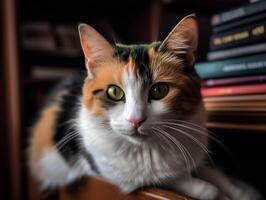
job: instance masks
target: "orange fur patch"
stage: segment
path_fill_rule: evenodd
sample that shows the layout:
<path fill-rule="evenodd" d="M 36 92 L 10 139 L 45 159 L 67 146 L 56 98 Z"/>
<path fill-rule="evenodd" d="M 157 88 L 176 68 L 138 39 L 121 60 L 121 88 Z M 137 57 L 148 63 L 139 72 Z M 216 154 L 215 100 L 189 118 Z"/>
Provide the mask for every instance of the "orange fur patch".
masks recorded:
<path fill-rule="evenodd" d="M 43 110 L 39 119 L 32 129 L 31 132 L 32 136 L 30 141 L 29 156 L 29 163 L 32 170 L 33 175 L 38 176 L 38 175 L 40 171 L 38 164 L 40 159 L 45 151 L 52 151 L 55 149 L 55 145 L 53 139 L 55 132 L 56 118 L 60 109 L 60 105 L 59 105 L 62 98 L 65 94 L 69 94 L 67 90 L 62 90 L 55 96 L 55 100 L 53 104 L 50 105 Z"/>
<path fill-rule="evenodd" d="M 128 62 L 125 64 L 124 69 L 124 70 L 131 73 L 135 73 L 137 69 L 136 70 L 136 66 L 134 62 L 133 63 L 133 58 L 130 56 L 129 55 Z"/>
<path fill-rule="evenodd" d="M 150 48 L 148 51 L 149 60 L 152 61 L 150 60 L 154 60 L 154 59 L 157 54 L 154 48 Z"/>
<path fill-rule="evenodd" d="M 200 79 L 196 75 L 185 73 L 183 69 L 183 60 L 176 57 L 171 56 L 171 54 L 165 53 L 164 54 L 160 53 L 155 53 L 151 50 L 149 54 L 151 61 L 150 67 L 152 68 L 153 74 L 154 82 L 166 82 L 170 84 L 170 89 L 168 95 L 162 100 L 167 107 L 172 108 L 176 107 L 182 112 L 187 114 L 189 113 L 193 113 L 197 107 L 200 100 L 200 92 L 199 88 L 200 84 Z"/>
<path fill-rule="evenodd" d="M 83 102 L 85 106 L 91 114 L 95 116 L 99 116 L 103 114 L 105 110 L 102 105 L 102 103 L 98 95 L 94 95 L 92 91 L 101 90 L 106 90 L 109 85 L 116 85 L 122 88 L 122 79 L 124 68 L 122 67 L 126 64 L 113 61 L 113 62 L 104 63 L 97 67 L 94 72 L 95 76 L 93 80 L 86 79 L 83 88 Z"/>
<path fill-rule="evenodd" d="M 39 120 L 33 128 L 32 131 L 32 137 L 30 143 L 31 143 L 30 148 L 30 164 L 32 171 L 33 175 L 38 176 L 39 170 L 40 170 L 38 164 L 40 159 L 44 152 L 45 151 L 51 151 L 55 149 L 55 145 L 53 141 L 53 137 L 55 132 L 55 124 L 56 120 L 55 119 L 59 110 L 60 110 L 58 106 L 56 105 L 52 105 L 43 110 L 43 111 Z"/>
<path fill-rule="evenodd" d="M 171 56 L 166 53 L 162 54 L 163 53 L 152 53 L 152 56 L 150 62 L 150 66 L 153 72 L 153 77 L 155 82 L 169 82 L 173 84 L 175 84 L 177 80 L 178 75 L 181 73 L 182 69 L 182 64 L 183 64 L 181 59 L 169 57 Z"/>

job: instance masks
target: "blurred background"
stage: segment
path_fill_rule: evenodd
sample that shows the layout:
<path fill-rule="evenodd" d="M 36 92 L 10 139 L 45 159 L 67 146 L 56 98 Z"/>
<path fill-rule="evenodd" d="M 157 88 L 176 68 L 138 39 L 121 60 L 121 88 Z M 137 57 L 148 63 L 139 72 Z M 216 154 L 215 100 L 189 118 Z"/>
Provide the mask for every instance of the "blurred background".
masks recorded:
<path fill-rule="evenodd" d="M 118 0 L 107 1 L 101 0 L 77 0 L 73 1 L 51 0 L 40 1 L 32 0 L 1 0 L 0 43 L 0 86 L 0 183 L 1 199 L 23 200 L 30 199 L 58 199 L 59 195 L 57 191 L 39 194 L 36 183 L 30 177 L 26 163 L 26 154 L 29 129 L 44 101 L 47 94 L 59 80 L 75 72 L 83 70 L 84 60 L 80 47 L 77 26 L 81 22 L 90 24 L 110 41 L 125 43 L 147 43 L 157 40 L 162 40 L 183 16 L 196 12 L 200 27 L 200 38 L 196 68 L 202 80 L 202 93 L 208 113 L 208 127 L 226 146 L 227 150 L 214 143 L 210 144 L 213 159 L 221 168 L 234 177 L 238 177 L 253 185 L 265 194 L 266 190 L 266 160 L 265 155 L 266 145 L 266 74 L 266 35 L 265 31 L 266 19 L 266 1 L 230 0 L 133 0 L 126 1 Z"/>

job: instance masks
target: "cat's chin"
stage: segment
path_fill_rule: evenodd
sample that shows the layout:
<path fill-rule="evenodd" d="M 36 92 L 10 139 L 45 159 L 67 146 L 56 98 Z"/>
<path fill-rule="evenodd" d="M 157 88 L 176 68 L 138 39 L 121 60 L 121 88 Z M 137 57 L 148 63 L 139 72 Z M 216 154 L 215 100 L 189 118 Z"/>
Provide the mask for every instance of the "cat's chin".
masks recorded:
<path fill-rule="evenodd" d="M 146 134 L 142 134 L 138 132 L 135 133 L 130 135 L 122 134 L 123 137 L 127 140 L 135 144 L 140 144 L 146 142 L 150 139 L 151 136 Z"/>

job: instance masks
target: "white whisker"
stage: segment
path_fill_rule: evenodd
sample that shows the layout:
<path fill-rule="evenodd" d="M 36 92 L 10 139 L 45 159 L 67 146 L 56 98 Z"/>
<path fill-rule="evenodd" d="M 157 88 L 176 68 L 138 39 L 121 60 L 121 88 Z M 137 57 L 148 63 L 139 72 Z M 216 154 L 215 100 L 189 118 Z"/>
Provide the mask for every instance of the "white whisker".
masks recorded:
<path fill-rule="evenodd" d="M 177 125 L 175 124 L 163 123 L 165 124 L 161 124 L 162 126 L 167 127 L 169 128 L 177 131 L 180 132 L 194 141 L 194 142 L 199 143 L 199 144 L 202 148 L 206 150 L 207 153 L 209 153 L 208 150 L 205 145 L 196 138 L 184 131 L 180 129 L 172 127 L 171 125 Z M 177 126 L 179 126 L 178 124 Z M 183 125 L 182 127 L 184 127 Z"/>
<path fill-rule="evenodd" d="M 185 147 L 180 142 L 165 131 L 157 127 L 156 128 L 158 129 L 156 129 L 160 134 L 161 132 L 161 136 L 163 136 L 168 140 L 172 142 L 180 151 L 185 161 L 187 168 L 188 176 L 190 175 L 191 165 L 190 167 L 189 157 L 188 159 L 187 154 L 190 158 L 192 162 L 194 168 L 195 166 L 195 164 L 193 159 L 191 155 Z M 170 146 L 172 146 L 171 144 Z"/>
<path fill-rule="evenodd" d="M 172 125 L 184 126 L 182 127 L 187 128 L 193 130 L 197 133 L 208 136 L 209 140 L 210 139 L 223 148 L 225 151 L 229 152 L 229 151 L 219 139 L 216 134 L 212 132 L 205 127 L 200 126 L 197 124 L 190 122 L 189 122 L 182 120 L 173 119 L 169 119 L 167 120 L 163 120 L 160 122 L 168 122 L 168 123 L 172 122 Z M 195 128 L 199 128 L 201 130 L 199 130 Z M 187 127 L 186 125 L 187 123 Z M 175 122 L 177 123 L 174 123 Z M 181 124 L 182 123 L 184 124 Z M 194 127 L 191 127 L 192 126 Z"/>
<path fill-rule="evenodd" d="M 76 130 L 71 132 L 70 132 L 67 134 L 57 143 L 56 144 L 57 149 L 60 150 L 69 142 L 73 139 L 77 137 L 79 134 Z"/>
<path fill-rule="evenodd" d="M 197 144 L 206 154 L 211 161 L 212 161 L 212 159 L 210 155 L 210 153 L 206 146 L 196 138 L 184 131 L 177 128 L 175 128 L 169 125 L 164 124 L 160 124 L 163 126 L 171 129 L 178 132 L 183 134 L 185 136 L 189 138 Z"/>

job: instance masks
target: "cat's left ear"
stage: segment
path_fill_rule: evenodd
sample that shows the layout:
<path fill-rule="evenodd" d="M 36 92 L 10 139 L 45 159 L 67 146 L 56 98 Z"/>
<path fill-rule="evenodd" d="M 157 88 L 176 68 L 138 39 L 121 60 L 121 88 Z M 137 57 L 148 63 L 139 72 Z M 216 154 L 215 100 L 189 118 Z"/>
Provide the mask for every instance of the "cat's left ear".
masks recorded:
<path fill-rule="evenodd" d="M 189 64 L 193 64 L 195 61 L 195 51 L 197 50 L 198 42 L 198 24 L 196 18 L 197 17 L 193 14 L 187 16 L 180 21 L 173 29 L 163 42 L 159 48 L 159 50 L 163 51 L 167 51 L 172 53 L 175 55 L 185 57 Z"/>
<path fill-rule="evenodd" d="M 98 65 L 103 62 L 105 62 L 111 59 L 114 53 L 114 51 L 112 47 L 106 39 L 98 33 L 95 29 L 90 26 L 86 24 L 83 23 L 78 26 L 80 36 L 81 46 L 85 56 L 86 62 L 86 67 L 88 72 L 92 72 L 94 68 Z"/>

